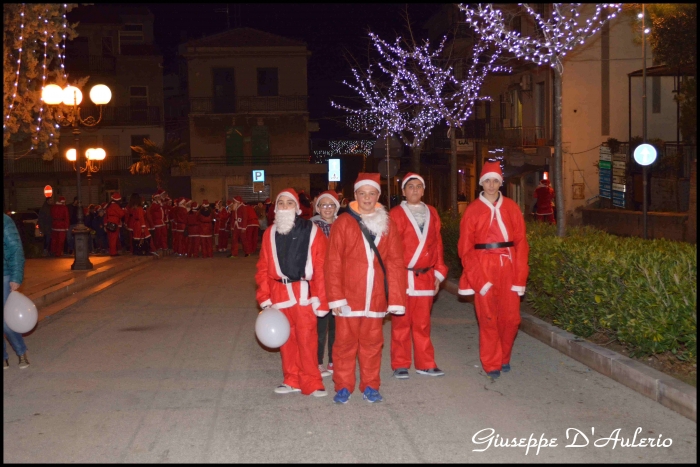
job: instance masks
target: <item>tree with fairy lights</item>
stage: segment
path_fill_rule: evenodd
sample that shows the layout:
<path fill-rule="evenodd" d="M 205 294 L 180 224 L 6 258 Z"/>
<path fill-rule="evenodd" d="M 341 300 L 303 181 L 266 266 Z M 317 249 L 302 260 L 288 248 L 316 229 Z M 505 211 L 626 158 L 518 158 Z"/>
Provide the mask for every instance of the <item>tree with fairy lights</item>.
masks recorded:
<path fill-rule="evenodd" d="M 4 85 L 3 103 L 4 117 L 4 134 L 3 145 L 6 151 L 9 145 L 23 148 L 21 156 L 30 152 L 41 153 L 45 160 L 51 160 L 58 151 L 60 129 L 56 124 L 56 120 L 61 111 L 58 105 L 54 107 L 45 105 L 41 99 L 42 88 L 48 84 L 57 84 L 61 86 L 67 84 L 67 77 L 65 73 L 65 42 L 76 37 L 75 24 L 69 24 L 65 15 L 78 4 L 51 4 L 47 3 L 27 4 L 8 3 L 3 5 L 4 15 L 3 53 Z M 82 87 L 87 78 L 73 85 Z"/>
<path fill-rule="evenodd" d="M 554 135 L 555 143 L 554 166 L 554 182 L 556 195 L 557 229 L 558 236 L 563 237 L 566 232 L 563 179 L 562 173 L 562 76 L 564 69 L 563 61 L 567 53 L 584 44 L 587 39 L 596 34 L 605 23 L 615 17 L 621 10 L 621 4 L 552 4 L 552 13 L 548 19 L 539 14 L 528 4 L 519 4 L 532 19 L 537 26 L 538 33 L 533 37 L 524 37 L 520 34 L 509 29 L 501 11 L 493 8 L 492 4 L 478 4 L 474 6 L 461 3 L 460 8 L 466 15 L 466 21 L 482 39 L 498 45 L 518 58 L 531 61 L 537 64 L 552 67 L 554 74 Z M 581 13 L 593 8 L 595 11 L 582 17 Z"/>

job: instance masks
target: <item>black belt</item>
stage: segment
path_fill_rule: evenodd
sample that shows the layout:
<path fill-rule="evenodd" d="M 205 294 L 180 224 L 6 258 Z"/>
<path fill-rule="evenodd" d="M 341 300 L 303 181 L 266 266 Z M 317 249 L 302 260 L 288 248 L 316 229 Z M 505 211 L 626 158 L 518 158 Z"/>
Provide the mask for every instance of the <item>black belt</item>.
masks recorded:
<path fill-rule="evenodd" d="M 475 244 L 474 249 L 489 249 L 502 248 L 511 247 L 515 244 L 511 241 L 508 242 L 501 242 L 485 244 Z"/>
<path fill-rule="evenodd" d="M 306 281 L 305 279 L 301 279 L 293 280 L 285 278 L 281 279 L 275 279 L 277 282 L 284 283 L 284 284 L 297 282 Z"/>
<path fill-rule="evenodd" d="M 433 266 L 419 269 L 411 268 L 406 268 L 410 271 L 413 271 L 416 276 L 418 276 L 421 274 L 427 273 L 427 272 L 434 267 L 431 267 Z"/>

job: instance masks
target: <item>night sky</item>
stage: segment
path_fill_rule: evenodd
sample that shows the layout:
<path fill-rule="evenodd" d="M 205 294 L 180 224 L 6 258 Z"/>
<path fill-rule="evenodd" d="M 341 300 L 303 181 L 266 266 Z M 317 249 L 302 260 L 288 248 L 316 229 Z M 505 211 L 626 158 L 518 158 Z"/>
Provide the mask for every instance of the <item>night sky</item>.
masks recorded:
<path fill-rule="evenodd" d="M 350 66 L 343 56 L 346 49 L 357 58 L 363 58 L 366 64 L 368 40 L 367 32 L 371 30 L 392 43 L 397 34 L 405 35 L 406 25 L 402 12 L 407 8 L 416 40 L 427 37 L 423 26 L 426 20 L 440 8 L 440 4 L 285 4 L 263 4 L 238 4 L 240 20 L 236 25 L 234 4 L 229 4 L 230 25 L 253 28 L 290 38 L 304 41 L 312 54 L 308 63 L 308 82 L 310 119 L 319 121 L 322 131 L 313 136 L 322 138 L 337 137 L 347 134 L 348 130 L 327 118 L 345 114 L 329 105 L 334 96 L 353 96 L 353 91 L 342 83 L 343 79 L 352 78 Z M 155 40 L 164 55 L 165 71 L 173 70 L 177 48 L 185 31 L 187 41 L 227 30 L 226 13 L 214 11 L 225 8 L 226 4 L 146 4 L 155 16 Z"/>

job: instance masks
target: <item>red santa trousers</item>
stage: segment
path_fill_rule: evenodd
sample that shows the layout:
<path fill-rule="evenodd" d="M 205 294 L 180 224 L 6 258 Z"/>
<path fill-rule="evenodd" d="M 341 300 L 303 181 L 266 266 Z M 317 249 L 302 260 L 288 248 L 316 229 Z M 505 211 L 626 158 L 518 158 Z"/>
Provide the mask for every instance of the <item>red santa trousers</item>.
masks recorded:
<path fill-rule="evenodd" d="M 64 248 L 66 236 L 66 231 L 60 231 L 52 230 L 51 235 L 51 251 L 54 256 L 62 256 Z"/>
<path fill-rule="evenodd" d="M 434 358 L 434 349 L 430 337 L 431 328 L 430 315 L 434 296 L 408 296 L 406 298 L 406 310 L 404 315 L 392 315 L 391 320 L 391 365 L 393 370 L 400 368 L 411 368 L 411 336 L 413 339 L 415 369 L 428 369 L 437 367 Z"/>
<path fill-rule="evenodd" d="M 202 257 L 205 258 L 213 257 L 213 240 L 212 236 L 202 236 L 201 239 Z"/>
<path fill-rule="evenodd" d="M 233 228 L 232 231 L 231 256 L 238 256 L 239 246 L 239 242 L 243 249 L 244 253 L 247 253 L 246 229 L 240 230 L 242 229 Z"/>
<path fill-rule="evenodd" d="M 155 227 L 154 237 L 155 247 L 157 249 L 167 249 L 167 227 L 163 226 L 161 227 Z"/>
<path fill-rule="evenodd" d="M 129 250 L 132 254 L 133 252 L 133 231 L 128 229 L 126 230 L 127 234 L 127 243 L 129 247 Z"/>
<path fill-rule="evenodd" d="M 175 230 L 172 230 L 173 244 L 173 250 L 175 254 L 182 254 L 181 244 L 183 236 L 183 233 Z"/>
<path fill-rule="evenodd" d="M 218 231 L 218 249 L 224 250 L 227 249 L 228 245 L 228 231 L 222 229 Z"/>
<path fill-rule="evenodd" d="M 333 358 L 334 368 L 333 379 L 336 392 L 344 388 L 353 393 L 356 381 L 356 360 L 359 356 L 360 370 L 360 383 L 359 388 L 362 393 L 369 386 L 378 391 L 380 384 L 380 371 L 383 342 L 382 318 L 354 317 L 347 317 L 335 316 L 336 324 L 336 333 L 333 348 Z"/>
<path fill-rule="evenodd" d="M 259 226 L 249 226 L 246 230 L 246 235 L 247 251 L 244 251 L 248 254 L 255 253 L 257 250 L 258 246 L 259 230 Z"/>
<path fill-rule="evenodd" d="M 321 375 L 318 369 L 317 354 L 318 339 L 317 334 L 317 318 L 312 309 L 311 305 L 303 306 L 296 304 L 291 307 L 281 309 L 289 321 L 290 325 L 290 334 L 288 339 L 280 349 L 284 379 L 284 384 L 301 389 L 302 394 L 309 395 L 315 391 L 324 389 Z"/>
<path fill-rule="evenodd" d="M 480 261 L 485 274 L 493 284 L 484 297 L 478 291 L 475 295 L 475 305 L 479 328 L 480 357 L 483 369 L 487 372 L 500 370 L 503 364 L 510 363 L 512 347 L 517 334 L 520 321 L 520 298 L 516 292 L 510 290 L 513 284 L 514 273 L 512 264 L 507 255 L 495 254 L 484 254 Z"/>
<path fill-rule="evenodd" d="M 113 232 L 107 231 L 107 235 L 109 247 L 109 253 L 112 257 L 118 254 L 119 232 L 118 230 Z"/>
<path fill-rule="evenodd" d="M 188 257 L 198 257 L 200 253 L 201 242 L 201 238 L 198 234 L 197 236 L 188 236 Z"/>

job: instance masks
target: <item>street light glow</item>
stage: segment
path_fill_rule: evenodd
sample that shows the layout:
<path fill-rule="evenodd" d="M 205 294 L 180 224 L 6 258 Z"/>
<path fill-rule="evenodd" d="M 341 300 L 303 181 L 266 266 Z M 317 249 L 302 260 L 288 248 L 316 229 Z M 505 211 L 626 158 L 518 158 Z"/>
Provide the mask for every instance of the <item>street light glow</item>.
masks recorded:
<path fill-rule="evenodd" d="M 99 84 L 92 87 L 89 94 L 91 101 L 97 105 L 104 105 L 110 102 L 112 95 L 111 90 L 105 85 Z"/>
<path fill-rule="evenodd" d="M 63 91 L 63 103 L 70 106 L 75 105 L 80 105 L 82 101 L 82 93 L 77 87 L 71 86 L 67 86 Z"/>
<path fill-rule="evenodd" d="M 49 84 L 42 89 L 42 99 L 46 104 L 51 105 L 56 105 L 60 104 L 63 100 L 63 91 L 61 87 L 55 84 Z"/>
<path fill-rule="evenodd" d="M 75 149 L 73 148 L 66 150 L 66 157 L 68 161 L 75 162 L 77 159 L 77 153 Z"/>

